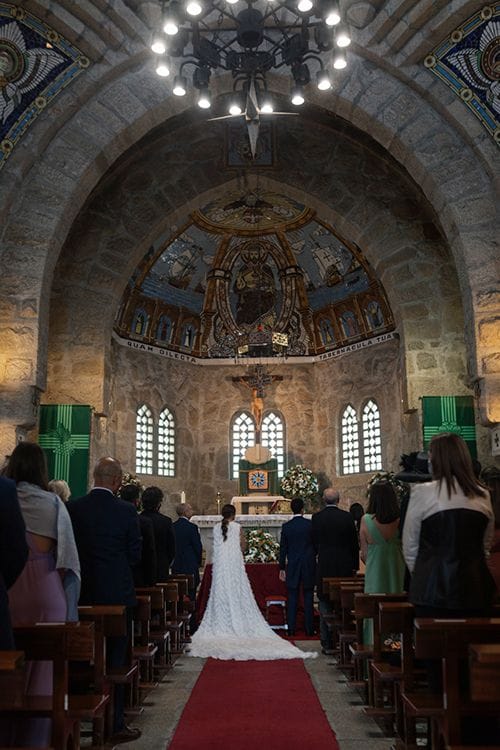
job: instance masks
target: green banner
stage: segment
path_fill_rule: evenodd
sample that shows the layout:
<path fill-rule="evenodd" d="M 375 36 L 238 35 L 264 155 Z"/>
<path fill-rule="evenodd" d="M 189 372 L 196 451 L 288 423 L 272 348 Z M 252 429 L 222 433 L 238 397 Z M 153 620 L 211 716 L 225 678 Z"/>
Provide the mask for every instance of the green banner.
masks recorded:
<path fill-rule="evenodd" d="M 423 432 L 424 448 L 428 448 L 430 440 L 434 435 L 445 432 L 451 432 L 460 435 L 468 446 L 472 457 L 477 459 L 477 452 L 474 405 L 472 396 L 444 396 L 440 397 L 422 397 Z"/>
<path fill-rule="evenodd" d="M 255 494 L 268 495 L 274 496 L 279 494 L 279 483 L 277 467 L 277 459 L 271 457 L 267 462 L 259 464 L 250 462 L 244 459 L 240 459 L 239 464 L 239 493 L 243 496 Z M 265 483 L 260 491 L 257 485 L 251 481 L 251 472 L 260 471 L 265 477 Z"/>
<path fill-rule="evenodd" d="M 87 493 L 90 444 L 91 406 L 75 405 L 40 405 L 39 437 L 38 442 L 46 453 L 48 465 L 49 479 L 63 479 L 69 483 L 72 497 L 78 497 Z"/>

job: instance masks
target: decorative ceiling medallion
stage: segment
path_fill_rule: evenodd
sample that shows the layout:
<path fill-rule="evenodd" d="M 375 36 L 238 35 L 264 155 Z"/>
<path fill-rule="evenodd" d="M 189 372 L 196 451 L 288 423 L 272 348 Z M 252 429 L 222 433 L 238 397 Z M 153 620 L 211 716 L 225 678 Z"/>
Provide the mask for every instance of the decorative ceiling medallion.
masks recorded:
<path fill-rule="evenodd" d="M 89 66 L 89 60 L 82 56 L 81 52 L 43 22 L 23 9 L 0 2 L 0 170 L 28 127 L 58 93 L 85 68 Z"/>
<path fill-rule="evenodd" d="M 208 204 L 195 214 L 195 219 L 200 220 L 208 228 L 231 231 L 248 230 L 254 230 L 260 233 L 267 231 L 276 231 L 309 215 L 309 211 L 303 205 L 284 195 L 262 190 L 257 189 L 244 193 L 239 190 L 234 190 L 221 199 Z"/>
<path fill-rule="evenodd" d="M 500 145 L 500 2 L 482 9 L 471 17 L 433 50 L 424 60 L 424 65 L 445 82 L 477 116 L 496 142 Z"/>

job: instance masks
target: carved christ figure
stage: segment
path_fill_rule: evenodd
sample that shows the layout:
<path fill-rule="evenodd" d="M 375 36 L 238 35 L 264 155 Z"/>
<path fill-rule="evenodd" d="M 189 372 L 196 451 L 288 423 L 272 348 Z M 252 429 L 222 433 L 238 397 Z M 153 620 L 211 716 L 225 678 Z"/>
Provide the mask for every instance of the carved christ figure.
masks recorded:
<path fill-rule="evenodd" d="M 259 388 L 252 386 L 243 378 L 239 378 L 239 381 L 252 391 L 251 411 L 256 425 L 256 431 L 260 437 L 264 406 L 263 398 L 259 394 Z"/>

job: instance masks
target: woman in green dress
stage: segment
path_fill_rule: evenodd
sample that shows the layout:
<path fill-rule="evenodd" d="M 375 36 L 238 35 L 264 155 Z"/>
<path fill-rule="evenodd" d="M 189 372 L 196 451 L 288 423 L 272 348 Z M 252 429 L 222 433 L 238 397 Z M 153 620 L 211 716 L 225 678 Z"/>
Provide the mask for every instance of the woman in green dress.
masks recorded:
<path fill-rule="evenodd" d="M 389 482 L 378 482 L 371 486 L 367 511 L 361 520 L 360 531 L 360 556 L 366 566 L 365 575 L 365 593 L 401 593 L 404 589 L 404 573 L 405 567 L 399 530 L 399 522 L 400 512 L 399 503 L 395 490 Z M 371 620 L 366 620 L 364 628 L 364 644 L 373 643 L 373 629 Z"/>

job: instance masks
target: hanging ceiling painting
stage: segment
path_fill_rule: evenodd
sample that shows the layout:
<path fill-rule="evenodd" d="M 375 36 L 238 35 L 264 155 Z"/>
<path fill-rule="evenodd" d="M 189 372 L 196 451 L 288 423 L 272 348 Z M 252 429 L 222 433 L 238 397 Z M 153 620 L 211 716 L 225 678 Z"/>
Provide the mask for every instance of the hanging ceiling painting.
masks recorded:
<path fill-rule="evenodd" d="M 164 237 L 152 246 L 130 280 L 114 327 L 120 336 L 206 359 L 265 356 L 313 356 L 394 329 L 393 317 L 384 290 L 360 250 L 342 239 L 311 210 L 284 195 L 261 190 L 225 194 L 224 199 L 213 201 L 194 214 L 188 224 L 168 238 Z"/>

